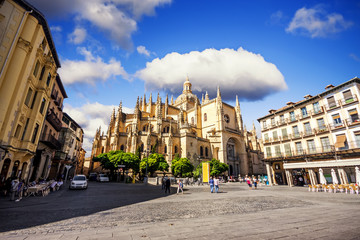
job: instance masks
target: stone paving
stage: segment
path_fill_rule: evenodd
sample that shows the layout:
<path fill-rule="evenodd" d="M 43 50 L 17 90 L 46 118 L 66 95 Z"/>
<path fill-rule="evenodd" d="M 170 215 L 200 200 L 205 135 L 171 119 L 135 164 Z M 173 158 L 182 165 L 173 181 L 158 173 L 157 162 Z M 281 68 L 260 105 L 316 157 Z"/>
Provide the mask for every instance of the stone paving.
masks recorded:
<path fill-rule="evenodd" d="M 286 186 L 261 187 L 257 190 L 249 190 L 245 184 L 233 183 L 229 183 L 220 185 L 221 193 L 211 195 L 207 186 L 186 187 L 185 194 L 165 195 L 159 186 L 121 185 L 123 194 L 121 199 L 128 199 L 120 204 L 104 210 L 98 205 L 99 210 L 85 214 L 74 214 L 74 218 L 68 215 L 65 219 L 23 228 L 19 227 L 0 233 L 0 239 L 165 239 L 328 239 L 360 239 L 360 195 L 353 195 L 342 193 L 325 193 L 308 192 L 306 188 L 290 188 Z M 71 192 L 64 190 L 63 197 L 79 194 L 86 194 L 93 197 L 92 192 Z M 108 185 L 94 185 L 94 189 L 106 186 L 107 190 L 118 189 L 117 183 Z M 5 209 L 0 207 L 0 218 L 4 221 L 1 211 L 8 211 L 8 216 L 12 219 L 8 202 Z M 40 202 L 48 200 L 42 197 Z M 137 201 L 129 201 L 136 197 Z M 92 190 L 90 185 L 87 191 Z"/>

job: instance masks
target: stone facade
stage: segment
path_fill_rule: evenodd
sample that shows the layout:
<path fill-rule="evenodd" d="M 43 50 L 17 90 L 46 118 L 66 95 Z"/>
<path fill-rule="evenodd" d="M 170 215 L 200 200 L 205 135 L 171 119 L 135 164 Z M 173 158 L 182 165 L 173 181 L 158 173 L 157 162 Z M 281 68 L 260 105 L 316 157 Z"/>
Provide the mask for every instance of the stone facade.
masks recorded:
<path fill-rule="evenodd" d="M 174 100 L 172 96 L 170 102 L 167 96 L 163 103 L 159 93 L 154 103 L 151 93 L 147 102 L 146 96 L 137 100 L 133 115 L 122 112 L 121 102 L 117 111 L 112 113 L 109 126 L 106 134 L 99 128 L 96 133 L 93 143 L 92 156 L 96 156 L 101 153 L 113 150 L 121 150 L 134 153 L 139 149 L 144 157 L 153 149 L 157 152 L 163 154 L 170 165 L 175 154 L 186 157 L 196 166 L 202 161 L 207 161 L 214 158 L 230 165 L 228 174 L 234 176 L 250 174 L 262 174 L 265 169 L 262 161 L 261 146 L 256 134 L 255 126 L 250 133 L 244 129 L 239 101 L 236 97 L 236 106 L 234 107 L 222 101 L 219 87 L 216 98 L 210 100 L 207 92 L 201 103 L 196 95 L 192 93 L 192 85 L 187 77 L 183 85 L 183 93 Z M 93 168 L 97 167 L 95 163 Z"/>

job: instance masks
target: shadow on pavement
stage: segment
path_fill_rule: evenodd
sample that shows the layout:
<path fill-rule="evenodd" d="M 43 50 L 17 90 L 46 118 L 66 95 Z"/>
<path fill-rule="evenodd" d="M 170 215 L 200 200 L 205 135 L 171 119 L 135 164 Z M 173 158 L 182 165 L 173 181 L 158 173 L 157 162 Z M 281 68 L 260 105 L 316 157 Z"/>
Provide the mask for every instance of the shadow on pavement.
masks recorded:
<path fill-rule="evenodd" d="M 9 198 L 0 198 L 0 232 L 22 229 L 41 225 L 54 222 L 77 217 L 84 216 L 111 209 L 164 197 L 176 194 L 177 187 L 171 187 L 171 194 L 165 193 L 160 186 L 137 184 L 109 183 L 105 183 L 89 182 L 89 186 L 87 190 L 70 190 L 65 186 L 59 191 L 50 193 L 49 195 L 44 197 L 38 196 L 32 196 L 27 198 L 23 198 L 20 202 L 9 201 Z M 97 218 L 93 221 L 99 221 Z"/>

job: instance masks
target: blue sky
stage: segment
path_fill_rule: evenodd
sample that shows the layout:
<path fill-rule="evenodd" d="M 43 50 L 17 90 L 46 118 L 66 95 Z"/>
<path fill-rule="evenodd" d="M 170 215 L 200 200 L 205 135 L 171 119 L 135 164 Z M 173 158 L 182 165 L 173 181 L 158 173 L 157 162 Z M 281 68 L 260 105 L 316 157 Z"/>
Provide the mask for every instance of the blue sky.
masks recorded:
<path fill-rule="evenodd" d="M 82 126 L 85 132 L 84 147 L 88 156 L 91 151 L 91 142 L 97 127 L 101 126 L 106 130 L 112 109 L 122 101 L 126 111 L 132 111 L 137 97 L 146 94 L 147 100 L 151 91 L 156 97 L 158 90 L 164 100 L 166 95 L 177 97 L 188 74 L 194 90 L 200 99 L 205 90 L 213 97 L 219 84 L 223 99 L 230 104 L 234 104 L 235 94 L 239 96 L 244 121 L 249 129 L 254 122 L 260 131 L 256 119 L 267 114 L 269 109 L 276 109 L 285 105 L 287 101 L 298 101 L 308 94 L 314 95 L 324 91 L 324 87 L 329 84 L 337 85 L 360 75 L 360 49 L 359 45 L 360 27 L 360 1 L 294 1 L 184 0 L 52 0 L 28 0 L 44 14 L 48 20 L 62 67 L 59 72 L 69 97 L 65 102 L 64 110 Z"/>

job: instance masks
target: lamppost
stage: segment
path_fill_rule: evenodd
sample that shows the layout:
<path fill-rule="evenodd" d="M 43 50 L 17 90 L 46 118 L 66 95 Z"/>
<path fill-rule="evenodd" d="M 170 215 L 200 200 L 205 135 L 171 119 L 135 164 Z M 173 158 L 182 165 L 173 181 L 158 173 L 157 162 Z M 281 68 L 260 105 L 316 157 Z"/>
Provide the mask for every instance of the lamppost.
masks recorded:
<path fill-rule="evenodd" d="M 148 160 L 150 149 L 149 151 L 149 147 L 148 145 L 146 152 L 147 155 L 146 160 L 146 171 L 145 175 L 146 179 L 145 184 L 147 184 L 148 180 Z"/>

